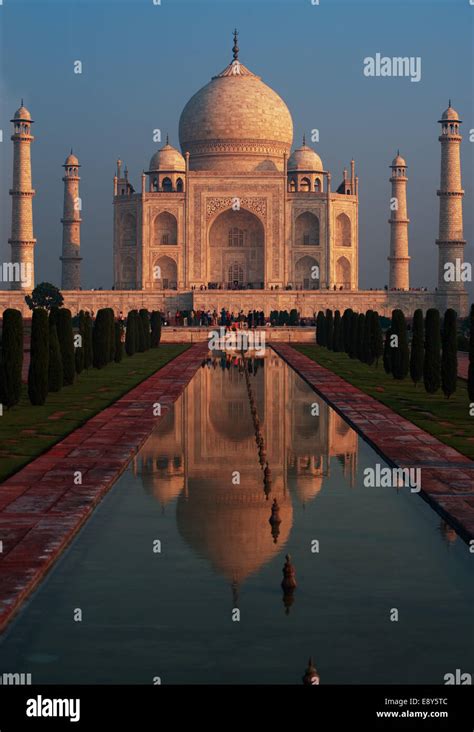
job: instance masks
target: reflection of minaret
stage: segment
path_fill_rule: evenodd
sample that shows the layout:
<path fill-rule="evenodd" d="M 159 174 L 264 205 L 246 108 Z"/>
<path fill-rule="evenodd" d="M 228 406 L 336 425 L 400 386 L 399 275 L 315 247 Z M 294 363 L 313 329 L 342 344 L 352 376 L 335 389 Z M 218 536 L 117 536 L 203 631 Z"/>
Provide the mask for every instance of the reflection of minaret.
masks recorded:
<path fill-rule="evenodd" d="M 80 264 L 82 260 L 80 256 L 80 228 L 81 220 L 80 211 L 79 184 L 80 178 L 78 172 L 80 166 L 78 158 L 72 152 L 66 159 L 64 166 L 65 174 L 62 179 L 64 183 L 64 196 L 63 217 L 61 221 L 63 226 L 62 254 L 61 258 L 62 265 L 62 290 L 79 290 L 81 285 L 80 270 Z"/>
<path fill-rule="evenodd" d="M 407 184 L 406 163 L 403 157 L 398 152 L 391 165 L 392 174 L 390 180 L 392 186 L 391 199 L 396 202 L 396 207 L 391 213 L 389 221 L 391 229 L 389 266 L 389 288 L 399 290 L 409 290 L 409 264 L 410 258 L 408 254 L 408 225 L 406 189 Z"/>
<path fill-rule="evenodd" d="M 10 192 L 12 199 L 12 213 L 11 236 L 9 240 L 11 247 L 12 264 L 18 264 L 19 275 L 11 283 L 11 290 L 30 290 L 34 288 L 34 249 L 36 242 L 33 231 L 33 217 L 32 200 L 35 194 L 31 179 L 31 155 L 30 148 L 34 138 L 31 133 L 31 125 L 33 121 L 30 113 L 23 105 L 23 99 L 20 108 L 16 111 L 14 117 L 11 121 L 14 126 L 14 134 L 10 137 L 14 144 L 13 155 L 13 180 Z"/>
<path fill-rule="evenodd" d="M 439 235 L 437 241 L 439 252 L 438 289 L 445 291 L 464 292 L 464 285 L 463 281 L 445 281 L 445 265 L 449 264 L 455 267 L 458 259 L 461 266 L 463 262 L 465 241 L 463 237 L 463 222 L 462 201 L 464 193 L 462 188 L 461 177 L 460 147 L 462 139 L 459 129 L 461 122 L 458 114 L 451 106 L 451 100 L 449 106 L 443 113 L 440 122 L 442 126 L 441 134 L 438 138 L 441 144 L 441 170 L 440 189 L 436 192 L 440 199 L 439 222 Z"/>

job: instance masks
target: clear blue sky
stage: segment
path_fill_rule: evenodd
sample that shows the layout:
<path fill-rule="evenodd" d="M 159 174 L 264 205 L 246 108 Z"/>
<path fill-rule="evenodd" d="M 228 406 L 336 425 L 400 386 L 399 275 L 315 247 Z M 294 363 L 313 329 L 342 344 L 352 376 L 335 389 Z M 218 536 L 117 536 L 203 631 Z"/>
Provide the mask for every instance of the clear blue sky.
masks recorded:
<path fill-rule="evenodd" d="M 231 61 L 232 30 L 239 27 L 240 60 L 278 92 L 288 104 L 294 120 L 295 142 L 299 144 L 304 130 L 320 129 L 318 152 L 338 185 L 343 168 L 354 156 L 360 181 L 360 287 L 381 287 L 388 281 L 389 211 L 389 165 L 398 147 L 407 160 L 412 286 L 434 286 L 436 280 L 439 166 L 438 118 L 450 99 L 464 121 L 462 149 L 466 251 L 466 260 L 473 262 L 472 170 L 473 148 L 468 132 L 473 126 L 473 9 L 468 0 L 378 0 L 371 2 L 320 0 L 319 7 L 308 0 L 191 0 L 164 0 L 156 7 L 151 0 L 82 1 L 6 0 L 0 8 L 1 34 L 0 110 L 4 141 L 0 145 L 0 258 L 9 261 L 11 159 L 10 120 L 22 96 L 34 119 L 33 170 L 37 281 L 48 280 L 60 284 L 62 165 L 71 145 L 81 161 L 83 287 L 112 285 L 112 179 L 117 157 L 127 162 L 132 182 L 138 190 L 141 174 L 158 145 L 152 141 L 152 129 L 160 128 L 176 146 L 179 115 L 189 97 Z M 368 78 L 363 75 L 363 58 L 376 55 L 421 57 L 422 79 L 417 84 L 406 78 Z M 82 75 L 72 73 L 75 59 L 83 62 Z"/>

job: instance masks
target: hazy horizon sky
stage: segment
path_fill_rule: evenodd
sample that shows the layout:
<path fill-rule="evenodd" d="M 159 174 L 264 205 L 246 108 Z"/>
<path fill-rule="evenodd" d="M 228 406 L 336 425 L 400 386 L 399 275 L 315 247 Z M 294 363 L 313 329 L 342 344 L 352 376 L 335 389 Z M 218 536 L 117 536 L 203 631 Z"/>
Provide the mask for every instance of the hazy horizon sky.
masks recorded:
<path fill-rule="evenodd" d="M 465 261 L 473 262 L 473 147 L 468 131 L 473 128 L 473 7 L 468 0 L 374 0 L 370 2 L 323 0 L 316 6 L 309 0 L 161 0 L 161 6 L 150 0 L 5 0 L 0 7 L 1 39 L 0 110 L 3 141 L 0 145 L 0 260 L 10 261 L 11 200 L 12 150 L 10 121 L 22 98 L 34 118 L 32 154 L 34 208 L 36 283 L 46 280 L 59 285 L 62 231 L 63 163 L 72 146 L 80 161 L 82 212 L 82 288 L 112 287 L 113 205 L 113 178 L 117 157 L 127 164 L 132 185 L 139 191 L 141 174 L 160 145 L 152 141 L 156 127 L 178 148 L 178 117 L 189 98 L 232 60 L 233 27 L 239 30 L 240 60 L 284 98 L 294 119 L 294 147 L 301 145 L 303 132 L 319 129 L 320 142 L 311 143 L 332 175 L 333 191 L 340 183 L 343 169 L 354 156 L 359 177 L 359 288 L 382 288 L 388 281 L 390 171 L 388 167 L 398 148 L 408 164 L 408 201 L 411 286 L 435 288 L 437 275 L 438 196 L 440 166 L 439 119 L 450 97 L 463 122 L 461 151 L 463 168 Z M 364 57 L 377 55 L 420 57 L 421 81 L 389 77 L 364 77 Z M 83 63 L 83 74 L 73 73 L 76 59 Z"/>

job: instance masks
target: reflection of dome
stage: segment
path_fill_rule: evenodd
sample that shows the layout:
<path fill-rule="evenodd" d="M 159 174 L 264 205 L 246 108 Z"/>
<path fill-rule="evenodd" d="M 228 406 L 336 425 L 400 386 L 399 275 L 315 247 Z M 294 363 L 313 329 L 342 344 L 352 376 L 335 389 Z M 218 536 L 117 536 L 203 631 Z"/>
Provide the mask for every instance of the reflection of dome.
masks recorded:
<path fill-rule="evenodd" d="M 151 159 L 149 168 L 150 172 L 160 171 L 170 171 L 185 172 L 185 161 L 183 157 L 177 149 L 168 143 L 154 154 Z"/>
<path fill-rule="evenodd" d="M 322 172 L 324 169 L 321 159 L 317 153 L 310 147 L 304 144 L 302 147 L 298 148 L 293 152 L 288 161 L 288 171 Z"/>
<path fill-rule="evenodd" d="M 322 489 L 323 483 L 323 475 L 302 474 L 297 475 L 295 483 L 297 496 L 300 502 L 304 504 L 308 503 L 316 497 Z"/>
<path fill-rule="evenodd" d="M 234 61 L 195 94 L 187 103 L 180 118 L 179 129 L 180 144 L 183 152 L 189 152 L 191 168 L 205 170 L 232 166 L 233 170 L 247 171 L 265 169 L 283 170 L 283 153 L 289 154 L 293 136 L 293 124 L 289 110 L 279 95 L 264 83 L 238 60 L 235 50 Z"/>
<path fill-rule="evenodd" d="M 163 507 L 179 496 L 184 486 L 184 475 L 166 475 L 155 473 L 142 473 L 141 478 L 143 486 L 146 492 L 151 494 Z"/>
<path fill-rule="evenodd" d="M 269 520 L 271 513 L 271 501 L 266 501 L 263 490 L 263 484 L 249 486 L 249 481 L 242 476 L 242 486 L 227 486 L 220 477 L 209 480 L 206 476 L 201 479 L 193 478 L 188 481 L 189 496 L 186 500 L 181 494 L 177 504 L 177 523 L 180 534 L 197 553 L 210 561 L 215 570 L 232 582 L 240 583 L 263 566 L 279 553 L 288 539 L 292 524 L 292 509 L 290 496 L 272 487 L 271 499 L 277 497 L 281 521 L 278 542 L 274 543 Z"/>

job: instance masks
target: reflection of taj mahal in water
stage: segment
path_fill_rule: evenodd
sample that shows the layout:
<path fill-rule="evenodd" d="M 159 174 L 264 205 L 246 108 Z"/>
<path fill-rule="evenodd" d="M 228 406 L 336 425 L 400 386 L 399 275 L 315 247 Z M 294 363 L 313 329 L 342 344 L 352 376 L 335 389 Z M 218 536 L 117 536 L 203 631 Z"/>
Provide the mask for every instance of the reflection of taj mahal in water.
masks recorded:
<path fill-rule="evenodd" d="M 216 571 L 236 586 L 282 551 L 292 529 L 294 505 L 308 503 L 316 498 L 330 472 L 332 458 L 341 463 L 348 487 L 354 485 L 357 462 L 357 434 L 273 353 L 250 376 L 273 478 L 269 501 L 265 496 L 242 367 L 234 365 L 224 371 L 218 361 L 200 369 L 181 398 L 172 407 L 157 430 L 149 439 L 134 462 L 134 472 L 141 477 L 145 488 L 164 507 L 177 498 L 177 523 L 181 535 L 196 552 L 209 560 Z M 279 535 L 272 534 L 269 518 L 274 497 L 279 503 L 281 521 Z M 232 472 L 240 471 L 240 485 L 232 484 Z"/>

